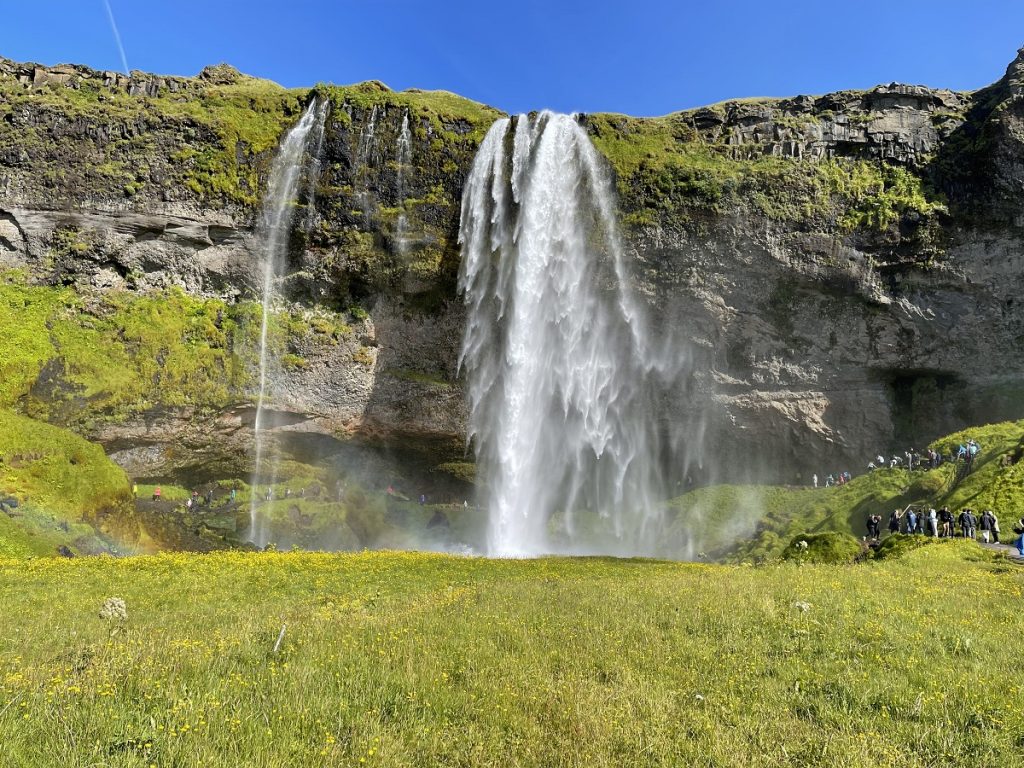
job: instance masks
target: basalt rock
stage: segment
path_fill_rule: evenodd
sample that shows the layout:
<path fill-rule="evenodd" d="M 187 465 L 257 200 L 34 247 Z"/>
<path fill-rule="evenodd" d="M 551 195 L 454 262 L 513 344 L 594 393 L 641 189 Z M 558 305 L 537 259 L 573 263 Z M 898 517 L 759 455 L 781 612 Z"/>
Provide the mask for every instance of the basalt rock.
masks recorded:
<path fill-rule="evenodd" d="M 715 464 L 727 475 L 784 477 L 858 466 L 880 451 L 908 448 L 972 422 L 1024 416 L 1024 312 L 1024 52 L 997 83 L 973 94 L 896 84 L 817 97 L 730 102 L 648 121 L 605 114 L 581 117 L 616 177 L 627 245 L 639 268 L 639 292 L 691 362 L 693 376 L 664 411 L 666 425 L 685 415 L 702 423 L 700 472 Z M 256 299 L 261 251 L 253 236 L 260 195 L 277 139 L 311 97 L 331 100 L 321 157 L 299 200 L 283 304 L 296 315 L 319 309 L 349 318 L 347 328 L 332 334 L 289 338 L 291 360 L 270 382 L 282 441 L 367 437 L 392 446 L 413 443 L 450 459 L 460 452 L 466 417 L 457 356 L 464 317 L 456 289 L 460 195 L 478 143 L 498 112 L 445 93 L 392 92 L 380 83 L 289 91 L 218 65 L 193 78 L 99 72 L 76 66 L 43 67 L 0 59 L 0 266 L 37 285 L 72 286 L 83 296 L 110 291 L 156 292 L 172 287 L 233 303 Z M 238 474 L 248 469 L 253 388 L 239 385 L 233 403 L 156 404 L 129 419 L 111 420 L 98 413 L 75 424 L 139 477 Z M 396 148 L 403 119 L 410 127 L 411 162 L 404 168 Z"/>

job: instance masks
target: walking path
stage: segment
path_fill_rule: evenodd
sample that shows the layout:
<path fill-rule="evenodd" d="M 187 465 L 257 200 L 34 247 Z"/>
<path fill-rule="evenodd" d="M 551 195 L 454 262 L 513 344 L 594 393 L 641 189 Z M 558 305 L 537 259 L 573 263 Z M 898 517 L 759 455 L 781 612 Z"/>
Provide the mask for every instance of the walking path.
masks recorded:
<path fill-rule="evenodd" d="M 1019 553 L 1017 549 L 1013 546 L 1005 544 L 996 544 L 992 543 L 988 544 L 983 543 L 982 546 L 991 550 L 1003 553 L 1014 563 L 1024 566 L 1024 558 Z"/>

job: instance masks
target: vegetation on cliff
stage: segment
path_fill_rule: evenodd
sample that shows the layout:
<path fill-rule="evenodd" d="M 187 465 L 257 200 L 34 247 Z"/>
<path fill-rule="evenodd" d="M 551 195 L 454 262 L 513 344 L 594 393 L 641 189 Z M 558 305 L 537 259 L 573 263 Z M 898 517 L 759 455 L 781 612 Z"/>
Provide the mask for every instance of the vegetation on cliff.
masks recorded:
<path fill-rule="evenodd" d="M 48 189 L 59 198 L 86 195 L 95 198 L 181 199 L 186 189 L 207 205 L 255 205 L 260 199 L 260 179 L 282 132 L 300 112 L 309 89 L 285 89 L 271 82 L 233 73 L 215 79 L 142 76 L 137 80 L 75 67 L 52 73 L 22 65 L 24 72 L 40 72 L 33 81 L 25 74 L 18 80 L 18 66 L 7 62 L 9 72 L 0 74 L 0 140 L 16 168 L 31 168 L 36 192 Z"/>
<path fill-rule="evenodd" d="M 588 115 L 586 120 L 596 145 L 606 156 L 614 169 L 629 224 L 666 225 L 685 223 L 697 215 L 745 209 L 781 223 L 844 235 L 857 231 L 886 232 L 907 216 L 926 218 L 946 210 L 944 198 L 930 189 L 924 177 L 912 169 L 883 161 L 839 156 L 815 160 L 778 156 L 762 148 L 731 145 L 724 137 L 709 139 L 696 129 L 692 113 L 681 113 L 658 118 L 638 118 L 607 114 Z"/>
<path fill-rule="evenodd" d="M 50 69 L 0 60 L 0 142 L 5 148 L 0 167 L 7 165 L 18 179 L 12 188 L 25 197 L 120 199 L 137 206 L 147 202 L 193 200 L 209 207 L 252 209 L 259 203 L 274 149 L 287 128 L 296 121 L 315 89 L 286 89 L 272 82 L 244 75 L 225 65 L 207 68 L 198 78 L 164 77 L 137 73 L 130 77 L 67 66 Z M 409 109 L 417 137 L 443 155 L 448 144 L 479 141 L 496 111 L 449 93 L 416 91 L 393 92 L 377 82 L 348 86 L 319 85 L 314 91 L 337 107 L 332 118 L 343 125 L 352 121 L 352 111 L 389 105 Z M 33 179 L 21 172 L 30 169 Z"/>
<path fill-rule="evenodd" d="M 82 427 L 97 419 L 117 419 L 158 406 L 222 406 L 237 395 L 250 376 L 244 361 L 254 354 L 259 326 L 258 307 L 247 303 L 228 305 L 219 300 L 191 297 L 176 288 L 160 294 L 144 295 L 119 291 L 88 295 L 70 289 L 25 284 L 18 275 L 8 274 L 0 284 L 0 322 L 7 330 L 0 338 L 0 407 L 16 407 L 33 417 Z"/>
<path fill-rule="evenodd" d="M 72 288 L 28 284 L 21 272 L 0 273 L 0 323 L 6 330 L 0 337 L 0 408 L 15 408 L 33 417 L 86 430 L 100 422 L 113 422 L 158 408 L 194 407 L 210 410 L 249 398 L 260 331 L 260 305 L 250 301 L 229 303 L 219 299 L 194 297 L 177 288 L 143 294 L 130 291 L 79 292 Z M 301 368 L 307 364 L 298 351 L 334 343 L 352 333 L 344 314 L 321 309 L 314 312 L 282 309 L 273 313 L 267 339 L 271 349 L 282 357 L 284 367 Z"/>

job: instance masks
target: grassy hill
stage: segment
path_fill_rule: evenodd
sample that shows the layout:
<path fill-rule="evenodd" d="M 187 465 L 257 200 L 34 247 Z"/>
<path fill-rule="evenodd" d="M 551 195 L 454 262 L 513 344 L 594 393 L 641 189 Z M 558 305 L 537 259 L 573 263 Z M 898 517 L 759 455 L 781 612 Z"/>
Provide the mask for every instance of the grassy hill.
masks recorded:
<path fill-rule="evenodd" d="M 892 509 L 910 504 L 939 508 L 945 504 L 955 511 L 967 506 L 977 510 L 991 508 L 1000 517 L 1002 530 L 1009 532 L 1012 522 L 1024 515 L 1024 462 L 1007 467 L 1000 466 L 1002 456 L 1024 453 L 1024 420 L 974 427 L 938 440 L 932 446 L 948 456 L 971 436 L 983 446 L 971 473 L 955 486 L 956 465 L 948 463 L 935 470 L 880 469 L 867 472 L 845 486 L 829 488 L 758 486 L 714 486 L 696 490 L 669 502 L 675 518 L 673 537 L 694 553 L 737 560 L 763 559 L 780 556 L 793 537 L 807 533 L 839 532 L 860 538 L 866 534 L 866 519 L 871 514 L 883 515 L 883 525 Z"/>
<path fill-rule="evenodd" d="M 57 546 L 66 546 L 78 554 L 104 551 L 108 544 L 96 534 L 102 531 L 117 539 L 135 539 L 138 533 L 131 504 L 130 483 L 123 470 L 107 458 L 100 446 L 91 443 L 66 430 L 22 416 L 0 408 L 0 500 L 15 498 L 18 506 L 7 504 L 0 512 L 0 556 L 56 555 Z"/>
<path fill-rule="evenodd" d="M 1024 631 L 1024 569 L 1001 562 L 971 542 L 934 543 L 901 558 L 852 566 L 724 566 L 596 559 L 493 561 L 418 554 L 369 553 L 349 555 L 224 553 L 119 559 L 0 561 L 0 603 L 13 618 L 0 629 L 0 741 L 9 765 L 198 766 L 372 765 L 389 766 L 606 766 L 695 765 L 734 766 L 1018 766 L 1024 719 L 1019 669 Z M 97 613 L 109 595 L 126 599 L 128 620 L 104 621 Z M 284 623 L 288 626 L 278 653 L 272 651 Z"/>

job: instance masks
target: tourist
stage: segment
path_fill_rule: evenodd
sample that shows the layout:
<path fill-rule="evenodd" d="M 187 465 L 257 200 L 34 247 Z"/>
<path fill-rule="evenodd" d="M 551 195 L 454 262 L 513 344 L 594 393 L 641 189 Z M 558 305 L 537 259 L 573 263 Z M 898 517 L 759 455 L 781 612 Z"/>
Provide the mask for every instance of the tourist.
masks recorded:
<path fill-rule="evenodd" d="M 978 525 L 981 535 L 981 539 L 983 543 L 990 543 L 990 537 L 992 521 L 991 512 L 987 509 L 982 512 Z"/>
<path fill-rule="evenodd" d="M 900 528 L 900 521 L 902 514 L 899 509 L 895 509 L 891 514 L 889 520 L 889 532 L 892 534 L 898 533 Z"/>
<path fill-rule="evenodd" d="M 999 543 L 999 535 L 1000 531 L 998 518 L 994 511 L 990 511 L 990 515 L 992 519 L 992 525 L 991 529 L 993 538 L 993 542 L 997 544 Z"/>
<path fill-rule="evenodd" d="M 268 486 L 265 493 L 265 500 L 268 502 L 272 501 L 273 497 L 273 493 L 272 486 Z"/>
<path fill-rule="evenodd" d="M 214 497 L 214 491 L 211 487 L 206 493 L 205 502 L 207 506 L 212 505 Z"/>
<path fill-rule="evenodd" d="M 917 516 L 915 511 L 913 508 L 909 508 L 906 512 L 906 533 L 911 534 L 915 533 L 917 521 Z"/>
<path fill-rule="evenodd" d="M 961 534 L 963 538 L 975 539 L 975 530 L 976 520 L 972 511 L 968 508 L 964 508 L 957 518 L 957 522 L 961 529 Z"/>
<path fill-rule="evenodd" d="M 191 497 L 186 500 L 186 509 L 190 511 L 191 511 L 193 505 L 193 501 Z"/>
<path fill-rule="evenodd" d="M 939 510 L 939 520 L 941 524 L 941 537 L 948 538 L 952 537 L 953 533 L 953 515 L 947 506 L 945 506 Z"/>
<path fill-rule="evenodd" d="M 817 489 L 818 487 L 818 478 L 817 474 L 813 474 L 812 477 L 812 482 L 813 488 Z"/>
<path fill-rule="evenodd" d="M 937 511 L 933 508 L 929 508 L 928 521 L 930 536 L 934 537 L 938 537 L 938 522 Z"/>
<path fill-rule="evenodd" d="M 135 483 L 133 483 L 131 490 L 134 499 L 138 497 L 138 485 Z"/>
<path fill-rule="evenodd" d="M 161 488 L 158 486 L 156 486 L 153 493 L 152 500 L 155 501 L 160 501 L 161 497 Z"/>
<path fill-rule="evenodd" d="M 229 494 L 229 498 L 230 502 L 234 502 L 236 498 L 236 489 L 232 487 Z"/>

